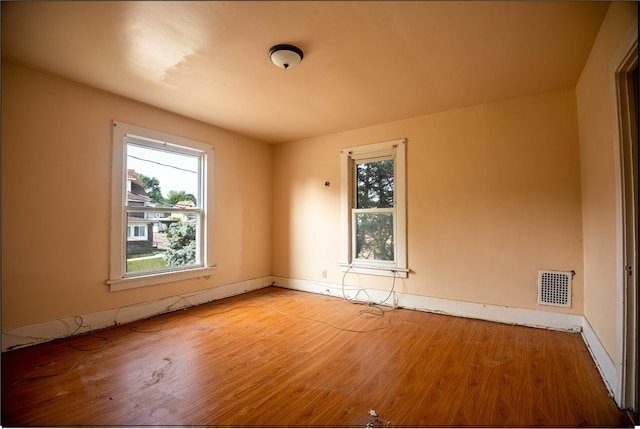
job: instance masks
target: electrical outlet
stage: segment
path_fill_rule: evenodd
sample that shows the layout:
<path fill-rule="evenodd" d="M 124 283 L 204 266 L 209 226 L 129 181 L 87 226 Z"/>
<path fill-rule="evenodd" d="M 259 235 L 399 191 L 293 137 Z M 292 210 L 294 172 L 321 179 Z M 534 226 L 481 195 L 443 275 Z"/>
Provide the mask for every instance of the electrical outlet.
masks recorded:
<path fill-rule="evenodd" d="M 325 269 L 326 270 L 322 270 L 322 278 L 326 278 L 327 276 L 327 270 Z"/>

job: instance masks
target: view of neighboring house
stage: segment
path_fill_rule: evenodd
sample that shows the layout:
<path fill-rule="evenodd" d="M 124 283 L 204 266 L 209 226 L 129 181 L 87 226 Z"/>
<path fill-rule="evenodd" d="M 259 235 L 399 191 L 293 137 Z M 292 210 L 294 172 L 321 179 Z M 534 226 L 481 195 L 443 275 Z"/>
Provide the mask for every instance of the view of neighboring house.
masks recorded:
<path fill-rule="evenodd" d="M 165 212 L 131 212 L 127 218 L 127 255 L 149 253 L 153 252 L 154 246 L 154 232 L 165 232 L 167 228 L 166 223 L 160 222 L 174 220 L 187 221 L 194 218 L 193 213 L 174 213 L 169 217 Z M 126 205 L 130 207 L 157 207 L 152 201 L 139 178 L 138 173 L 133 169 L 127 169 L 127 188 Z M 197 206 L 193 201 L 187 200 L 182 200 L 174 204 L 172 208 L 185 209 L 193 208 Z"/>
<path fill-rule="evenodd" d="M 194 208 L 197 205 L 193 201 L 189 200 L 183 200 L 178 202 L 172 207 L 182 209 Z M 191 213 L 174 213 L 172 217 L 184 221 L 192 220 L 195 216 Z"/>
<path fill-rule="evenodd" d="M 191 208 L 196 207 L 196 205 L 193 201 L 189 200 L 184 200 L 182 201 L 178 201 L 174 206 L 174 208 Z"/>
<path fill-rule="evenodd" d="M 138 217 L 129 216 L 127 219 L 127 255 L 146 253 L 151 253 L 153 249 L 153 233 L 152 222 L 146 219 Z"/>
<path fill-rule="evenodd" d="M 151 253 L 153 249 L 153 221 L 147 218 L 143 212 L 130 213 L 127 218 L 127 254 Z M 127 169 L 127 190 L 126 205 L 133 207 L 153 207 L 154 205 L 148 195 L 139 179 L 137 172 L 132 169 Z"/>

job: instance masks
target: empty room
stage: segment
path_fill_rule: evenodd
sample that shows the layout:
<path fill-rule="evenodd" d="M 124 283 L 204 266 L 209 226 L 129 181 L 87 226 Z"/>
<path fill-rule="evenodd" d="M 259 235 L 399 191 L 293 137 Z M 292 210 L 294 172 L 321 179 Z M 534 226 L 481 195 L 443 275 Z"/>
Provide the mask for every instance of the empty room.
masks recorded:
<path fill-rule="evenodd" d="M 210 426 L 365 427 L 424 426 L 629 427 L 638 424 L 638 140 L 638 3 L 631 1 L 411 2 L 208 2 L 22 2 L 2 1 L 2 426 Z"/>

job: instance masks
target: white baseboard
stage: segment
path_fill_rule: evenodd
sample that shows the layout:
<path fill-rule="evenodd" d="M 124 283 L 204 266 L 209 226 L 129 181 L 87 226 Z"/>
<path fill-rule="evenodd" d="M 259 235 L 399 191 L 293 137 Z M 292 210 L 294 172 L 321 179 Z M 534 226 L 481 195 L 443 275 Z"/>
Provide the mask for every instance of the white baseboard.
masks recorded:
<path fill-rule="evenodd" d="M 583 324 L 583 316 L 539 310 L 533 310 L 467 302 L 422 296 L 395 292 L 391 297 L 389 291 L 356 288 L 351 286 L 345 286 L 344 293 L 350 300 L 379 303 L 388 298 L 384 305 L 394 306 L 409 309 L 498 322 L 510 324 L 576 332 L 581 332 Z M 286 288 L 339 297 L 343 297 L 343 290 L 341 286 L 329 283 L 278 277 L 273 278 L 276 285 Z"/>
<path fill-rule="evenodd" d="M 619 373 L 615 364 L 600 341 L 595 332 L 586 318 L 584 318 L 582 336 L 598 369 L 609 392 L 619 407 L 622 407 L 622 402 Z"/>
<path fill-rule="evenodd" d="M 140 303 L 113 309 L 59 319 L 6 330 L 2 330 L 2 352 L 70 336 L 89 332 L 134 321 L 140 320 L 157 315 L 237 295 L 269 286 L 273 280 L 271 276 L 263 277 L 215 287 L 191 293 L 173 296 L 150 302 Z"/>

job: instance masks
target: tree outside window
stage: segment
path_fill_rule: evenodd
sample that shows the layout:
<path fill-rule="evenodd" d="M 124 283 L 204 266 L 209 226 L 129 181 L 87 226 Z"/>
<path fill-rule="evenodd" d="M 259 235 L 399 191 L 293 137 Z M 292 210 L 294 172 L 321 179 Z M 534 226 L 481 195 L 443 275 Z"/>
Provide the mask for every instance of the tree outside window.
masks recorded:
<path fill-rule="evenodd" d="M 358 162 L 355 169 L 356 179 L 356 209 L 354 213 L 355 243 L 356 259 L 394 261 L 393 222 L 394 192 L 394 159 Z"/>

